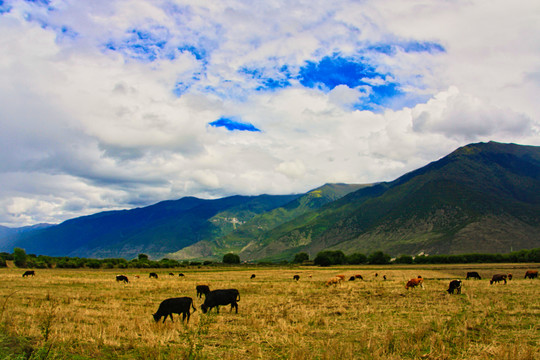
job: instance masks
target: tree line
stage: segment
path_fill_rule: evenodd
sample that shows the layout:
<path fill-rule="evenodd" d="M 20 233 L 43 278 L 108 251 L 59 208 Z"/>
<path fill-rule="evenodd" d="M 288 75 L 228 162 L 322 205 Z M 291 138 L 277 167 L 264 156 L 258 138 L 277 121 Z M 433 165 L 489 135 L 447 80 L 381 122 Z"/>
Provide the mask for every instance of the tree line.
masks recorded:
<path fill-rule="evenodd" d="M 310 260 L 309 255 L 304 252 L 297 253 L 291 262 L 293 264 L 315 265 L 320 266 L 343 265 L 354 265 L 371 264 L 375 265 L 398 264 L 455 264 L 478 263 L 516 263 L 527 262 L 540 263 L 540 248 L 522 250 L 505 254 L 471 254 L 449 255 L 422 255 L 418 256 L 402 255 L 395 258 L 381 251 L 377 251 L 370 254 L 354 253 L 347 255 L 339 250 L 327 250 L 319 252 L 314 259 Z M 0 267 L 7 267 L 7 261 L 13 261 L 15 266 L 23 268 L 92 268 L 96 269 L 131 268 L 173 268 L 191 266 L 201 266 L 216 265 L 221 263 L 208 260 L 202 261 L 181 261 L 165 258 L 158 260 L 152 260 L 145 254 L 139 254 L 137 258 L 130 260 L 119 258 L 96 259 L 73 257 L 54 257 L 42 255 L 26 254 L 25 249 L 15 248 L 13 254 L 5 252 L 0 252 Z M 240 257 L 232 252 L 223 256 L 221 264 L 241 264 Z M 288 261 L 281 261 L 280 264 L 288 264 Z"/>

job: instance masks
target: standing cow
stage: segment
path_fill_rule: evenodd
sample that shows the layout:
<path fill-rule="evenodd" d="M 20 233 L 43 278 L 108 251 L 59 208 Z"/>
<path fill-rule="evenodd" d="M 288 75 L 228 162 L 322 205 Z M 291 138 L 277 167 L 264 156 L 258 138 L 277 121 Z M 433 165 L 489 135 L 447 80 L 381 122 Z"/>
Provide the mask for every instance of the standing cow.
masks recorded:
<path fill-rule="evenodd" d="M 406 282 L 405 289 L 414 288 L 417 286 L 419 286 L 422 288 L 424 288 L 423 282 L 423 278 L 420 276 L 417 278 L 410 279 L 407 283 Z"/>
<path fill-rule="evenodd" d="M 211 291 L 206 295 L 204 303 L 200 306 L 204 314 L 205 313 L 215 307 L 218 314 L 219 312 L 219 306 L 231 304 L 231 311 L 234 307 L 238 314 L 238 306 L 237 302 L 240 301 L 240 297 L 238 289 L 220 289 Z"/>
<path fill-rule="evenodd" d="M 33 270 L 27 270 L 29 271 L 25 271 L 22 276 L 23 277 L 31 276 L 35 276 L 35 271 Z"/>
<path fill-rule="evenodd" d="M 206 298 L 206 296 L 210 291 L 209 286 L 207 285 L 196 285 L 197 296 L 198 298 L 202 298 L 202 295 L 205 295 Z"/>
<path fill-rule="evenodd" d="M 153 278 L 157 279 L 158 277 L 157 273 L 153 272 L 149 274 L 149 278 Z"/>
<path fill-rule="evenodd" d="M 188 297 L 181 297 L 177 298 L 170 298 L 162 301 L 157 311 L 153 316 L 154 319 L 157 323 L 164 316 L 163 324 L 169 315 L 171 319 L 174 322 L 172 313 L 183 314 L 182 322 L 187 318 L 187 323 L 189 323 L 191 306 L 195 312 L 197 310 L 194 306 L 192 298 Z"/>
<path fill-rule="evenodd" d="M 538 270 L 527 270 L 525 274 L 525 279 L 529 278 L 530 279 L 538 278 Z"/>
<path fill-rule="evenodd" d="M 117 275 L 116 277 L 116 281 L 119 282 L 129 283 L 129 281 L 127 277 L 128 276 L 122 275 Z"/>
<path fill-rule="evenodd" d="M 457 294 L 461 294 L 462 285 L 462 281 L 460 280 L 452 280 L 449 285 L 449 287 L 447 291 L 450 294 L 454 294 L 454 292 L 455 290 Z"/>
<path fill-rule="evenodd" d="M 495 274 L 490 281 L 490 285 L 492 285 L 494 283 L 498 283 L 502 281 L 504 281 L 505 286 L 507 282 L 507 275 L 505 274 Z"/>
<path fill-rule="evenodd" d="M 477 271 L 473 271 L 471 272 L 467 272 L 466 280 L 469 280 L 469 278 L 474 278 L 480 280 L 481 280 L 481 278 Z"/>

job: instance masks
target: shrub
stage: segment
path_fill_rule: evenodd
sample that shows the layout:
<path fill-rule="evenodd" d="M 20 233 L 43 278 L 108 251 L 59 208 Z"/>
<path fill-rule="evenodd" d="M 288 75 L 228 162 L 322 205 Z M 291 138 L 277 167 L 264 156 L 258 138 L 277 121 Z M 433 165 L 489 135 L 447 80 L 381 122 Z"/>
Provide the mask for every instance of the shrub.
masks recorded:
<path fill-rule="evenodd" d="M 309 260 L 309 255 L 305 252 L 301 252 L 296 254 L 292 262 L 296 264 L 301 263 L 302 263 L 305 261 Z"/>
<path fill-rule="evenodd" d="M 240 257 L 236 254 L 232 253 L 228 253 L 223 256 L 223 258 L 222 262 L 226 264 L 239 264 L 240 262 Z"/>

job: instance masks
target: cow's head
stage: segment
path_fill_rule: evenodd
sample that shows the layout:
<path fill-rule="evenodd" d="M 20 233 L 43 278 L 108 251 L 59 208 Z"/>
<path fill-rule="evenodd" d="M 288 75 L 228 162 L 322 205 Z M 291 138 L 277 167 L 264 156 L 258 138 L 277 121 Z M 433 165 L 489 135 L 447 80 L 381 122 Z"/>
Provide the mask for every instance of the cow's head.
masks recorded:
<path fill-rule="evenodd" d="M 202 312 L 205 313 L 208 311 L 208 306 L 207 306 L 204 304 L 202 304 L 201 307 Z"/>
<path fill-rule="evenodd" d="M 161 318 L 161 316 L 156 313 L 157 314 L 153 314 L 153 317 L 156 322 L 158 322 Z"/>

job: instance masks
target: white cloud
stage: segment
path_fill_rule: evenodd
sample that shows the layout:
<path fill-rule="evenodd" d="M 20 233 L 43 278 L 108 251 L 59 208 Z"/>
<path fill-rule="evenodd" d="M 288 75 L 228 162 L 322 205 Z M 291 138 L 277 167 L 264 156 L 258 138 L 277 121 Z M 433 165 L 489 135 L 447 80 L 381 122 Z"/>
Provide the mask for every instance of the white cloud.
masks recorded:
<path fill-rule="evenodd" d="M 23 1 L 5 1 L 13 9 L 0 15 L 0 49 L 0 184 L 0 224 L 14 226 L 58 221 L 103 210 L 134 207 L 183 196 L 217 197 L 235 194 L 281 194 L 307 191 L 326 182 L 364 183 L 392 179 L 438 158 L 467 143 L 490 140 L 540 145 L 540 105 L 536 98 L 540 88 L 538 58 L 540 37 L 537 1 L 527 0 L 510 4 L 505 1 L 434 2 L 416 1 L 315 2 L 276 2 L 253 5 L 233 1 L 134 1 L 54 3 L 55 11 Z M 364 85 L 353 89 L 342 83 L 327 93 L 300 85 L 298 70 L 307 61 L 316 61 L 334 53 L 361 58 L 380 76 L 364 77 Z M 356 101 L 373 95 L 372 87 L 396 83 L 404 97 L 388 100 L 394 110 L 380 108 L 379 112 L 353 110 Z M 439 43 L 445 52 L 395 50 L 393 54 L 368 50 L 370 45 Z M 223 116 L 235 116 L 243 122 L 252 124 L 262 132 L 233 132 L 207 125 Z M 266 91 L 257 90 L 266 77 L 276 79 L 282 76 L 290 85 Z M 147 40 L 157 59 L 143 61 L 150 55 L 137 53 Z M 132 31 L 154 31 L 159 35 L 154 43 Z M 261 71 L 261 79 L 238 71 L 244 68 Z M 107 44 L 124 47 L 124 51 L 107 49 Z"/>

